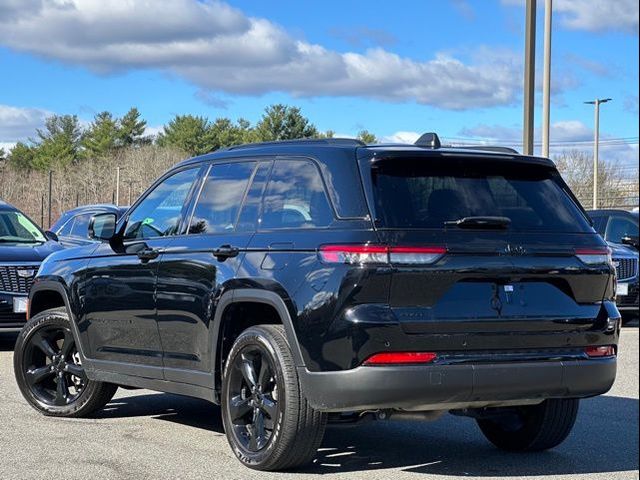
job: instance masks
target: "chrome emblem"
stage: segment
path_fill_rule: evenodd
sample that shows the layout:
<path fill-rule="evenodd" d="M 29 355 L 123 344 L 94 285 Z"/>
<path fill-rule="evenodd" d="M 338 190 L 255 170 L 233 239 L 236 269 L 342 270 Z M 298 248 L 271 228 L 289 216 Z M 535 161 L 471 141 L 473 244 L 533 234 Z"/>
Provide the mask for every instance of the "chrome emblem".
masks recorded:
<path fill-rule="evenodd" d="M 524 247 L 520 246 L 513 246 L 509 244 L 508 244 L 503 251 L 505 255 L 514 256 L 523 256 L 527 254 L 527 250 Z"/>
<path fill-rule="evenodd" d="M 35 276 L 36 272 L 36 270 L 32 269 L 18 269 L 17 271 L 17 275 L 22 278 L 31 278 Z"/>

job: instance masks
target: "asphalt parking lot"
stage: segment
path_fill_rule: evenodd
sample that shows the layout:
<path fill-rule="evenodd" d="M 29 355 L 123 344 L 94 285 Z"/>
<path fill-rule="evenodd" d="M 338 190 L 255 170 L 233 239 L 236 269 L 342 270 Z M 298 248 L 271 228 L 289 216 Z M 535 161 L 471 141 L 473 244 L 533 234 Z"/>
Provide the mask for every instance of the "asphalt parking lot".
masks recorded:
<path fill-rule="evenodd" d="M 218 408 L 202 401 L 144 390 L 130 391 L 120 389 L 113 401 L 93 419 L 58 419 L 44 417 L 30 408 L 19 394 L 12 372 L 12 351 L 15 335 L 0 335 L 0 479 L 83 478 L 101 479 L 272 478 L 310 478 L 321 475 L 330 478 L 366 479 L 507 478 L 513 479 L 526 477 L 627 479 L 638 478 L 638 380 L 638 323 L 623 329 L 617 381 L 608 395 L 583 401 L 576 427 L 567 441 L 554 451 L 534 454 L 506 454 L 495 449 L 485 441 L 472 420 L 447 415 L 432 423 L 376 422 L 356 427 L 330 427 L 313 465 L 302 471 L 277 474 L 255 472 L 242 467 L 231 454 L 224 436 Z"/>

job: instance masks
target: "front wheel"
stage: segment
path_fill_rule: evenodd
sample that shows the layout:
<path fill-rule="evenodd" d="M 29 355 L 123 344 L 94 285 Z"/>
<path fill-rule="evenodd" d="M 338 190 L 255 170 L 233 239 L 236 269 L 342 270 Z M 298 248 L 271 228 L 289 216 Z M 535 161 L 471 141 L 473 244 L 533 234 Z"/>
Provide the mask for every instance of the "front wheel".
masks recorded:
<path fill-rule="evenodd" d="M 254 469 L 270 471 L 290 469 L 311 461 L 322 440 L 327 419 L 326 414 L 312 410 L 301 390 L 293 357 L 282 326 L 278 325 L 261 325 L 248 328 L 237 338 L 228 356 L 224 371 L 221 401 L 223 422 L 228 441 L 237 458 L 246 466 Z"/>
<path fill-rule="evenodd" d="M 497 415 L 493 418 L 487 419 L 479 419 L 478 424 L 485 437 L 496 446 L 501 449 L 509 451 L 539 451 L 554 448 L 563 442 L 572 430 L 576 420 L 579 404 L 579 399 L 549 399 L 537 405 L 510 408 L 506 411 L 504 416 Z"/>
<path fill-rule="evenodd" d="M 19 336 L 14 349 L 14 370 L 17 383 L 24 397 L 33 408 L 47 415 L 63 417 L 78 417 L 87 416 L 110 401 L 117 389 L 117 385 L 90 380 L 86 376 L 72 331 L 70 321 L 65 308 L 59 308 L 44 311 L 35 316 L 27 322 Z"/>

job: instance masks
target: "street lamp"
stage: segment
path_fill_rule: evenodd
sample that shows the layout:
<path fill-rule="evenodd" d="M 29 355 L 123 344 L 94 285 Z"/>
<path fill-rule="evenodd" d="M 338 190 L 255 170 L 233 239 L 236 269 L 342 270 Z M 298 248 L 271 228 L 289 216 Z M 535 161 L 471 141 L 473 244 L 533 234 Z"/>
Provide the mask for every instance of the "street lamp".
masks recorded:
<path fill-rule="evenodd" d="M 598 191 L 598 166 L 599 144 L 599 116 L 600 104 L 608 102 L 612 100 L 610 97 L 605 99 L 596 99 L 593 101 L 586 101 L 585 104 L 591 104 L 595 105 L 595 114 L 594 137 L 594 156 L 593 179 L 593 209 L 597 209 Z"/>

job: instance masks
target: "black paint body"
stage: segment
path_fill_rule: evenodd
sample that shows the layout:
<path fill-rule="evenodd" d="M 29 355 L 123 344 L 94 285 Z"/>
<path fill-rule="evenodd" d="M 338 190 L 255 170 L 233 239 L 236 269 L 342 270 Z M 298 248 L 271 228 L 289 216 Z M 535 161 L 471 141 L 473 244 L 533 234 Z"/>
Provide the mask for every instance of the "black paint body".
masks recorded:
<path fill-rule="evenodd" d="M 69 249 L 52 255 L 42 266 L 31 295 L 31 315 L 55 304 L 56 295 L 64 301 L 72 316 L 89 376 L 102 380 L 194 395 L 216 401 L 222 360 L 223 326 L 234 320 L 232 313 L 235 302 L 269 304 L 285 325 L 301 375 L 353 372 L 374 368 L 360 366 L 371 354 L 387 351 L 432 351 L 440 353 L 439 368 L 453 380 L 459 364 L 515 364 L 520 361 L 599 362 L 585 358 L 584 346 L 617 344 L 619 332 L 614 298 L 614 272 L 610 266 L 588 266 L 573 254 L 575 248 L 592 248 L 606 245 L 594 231 L 573 234 L 549 232 L 535 235 L 495 230 L 435 230 L 387 229 L 376 226 L 369 172 L 371 161 L 383 155 L 423 157 L 424 162 L 461 152 L 404 146 L 367 148 L 349 144 L 311 142 L 261 146 L 213 153 L 183 162 L 172 171 L 202 165 L 201 179 L 210 164 L 257 161 L 266 179 L 275 158 L 306 159 L 320 170 L 335 220 L 325 228 L 266 230 L 260 229 L 260 208 L 245 197 L 242 227 L 231 233 L 189 235 L 185 218 L 175 235 L 144 241 L 145 245 L 160 252 L 156 259 L 141 261 L 132 246 L 140 240 L 115 250 L 108 242 Z M 321 263 L 318 254 L 319 245 L 372 243 L 392 246 L 443 245 L 448 253 L 434 264 L 421 266 L 365 266 Z M 555 168 L 548 160 L 482 152 L 464 152 L 464 156 L 491 156 L 500 161 Z M 605 392 L 613 381 L 616 360 L 605 376 L 573 394 L 581 397 Z M 364 407 L 364 403 L 337 402 L 311 398 L 316 407 L 330 410 Z M 237 257 L 216 258 L 215 250 L 227 244 L 239 248 Z M 570 388 L 558 391 L 541 387 L 534 397 L 572 395 Z M 122 230 L 135 203 L 118 225 Z M 369 406 L 394 405 L 394 400 L 386 400 Z M 451 403 L 452 395 L 441 401 Z M 255 190 L 261 196 L 262 185 Z"/>

